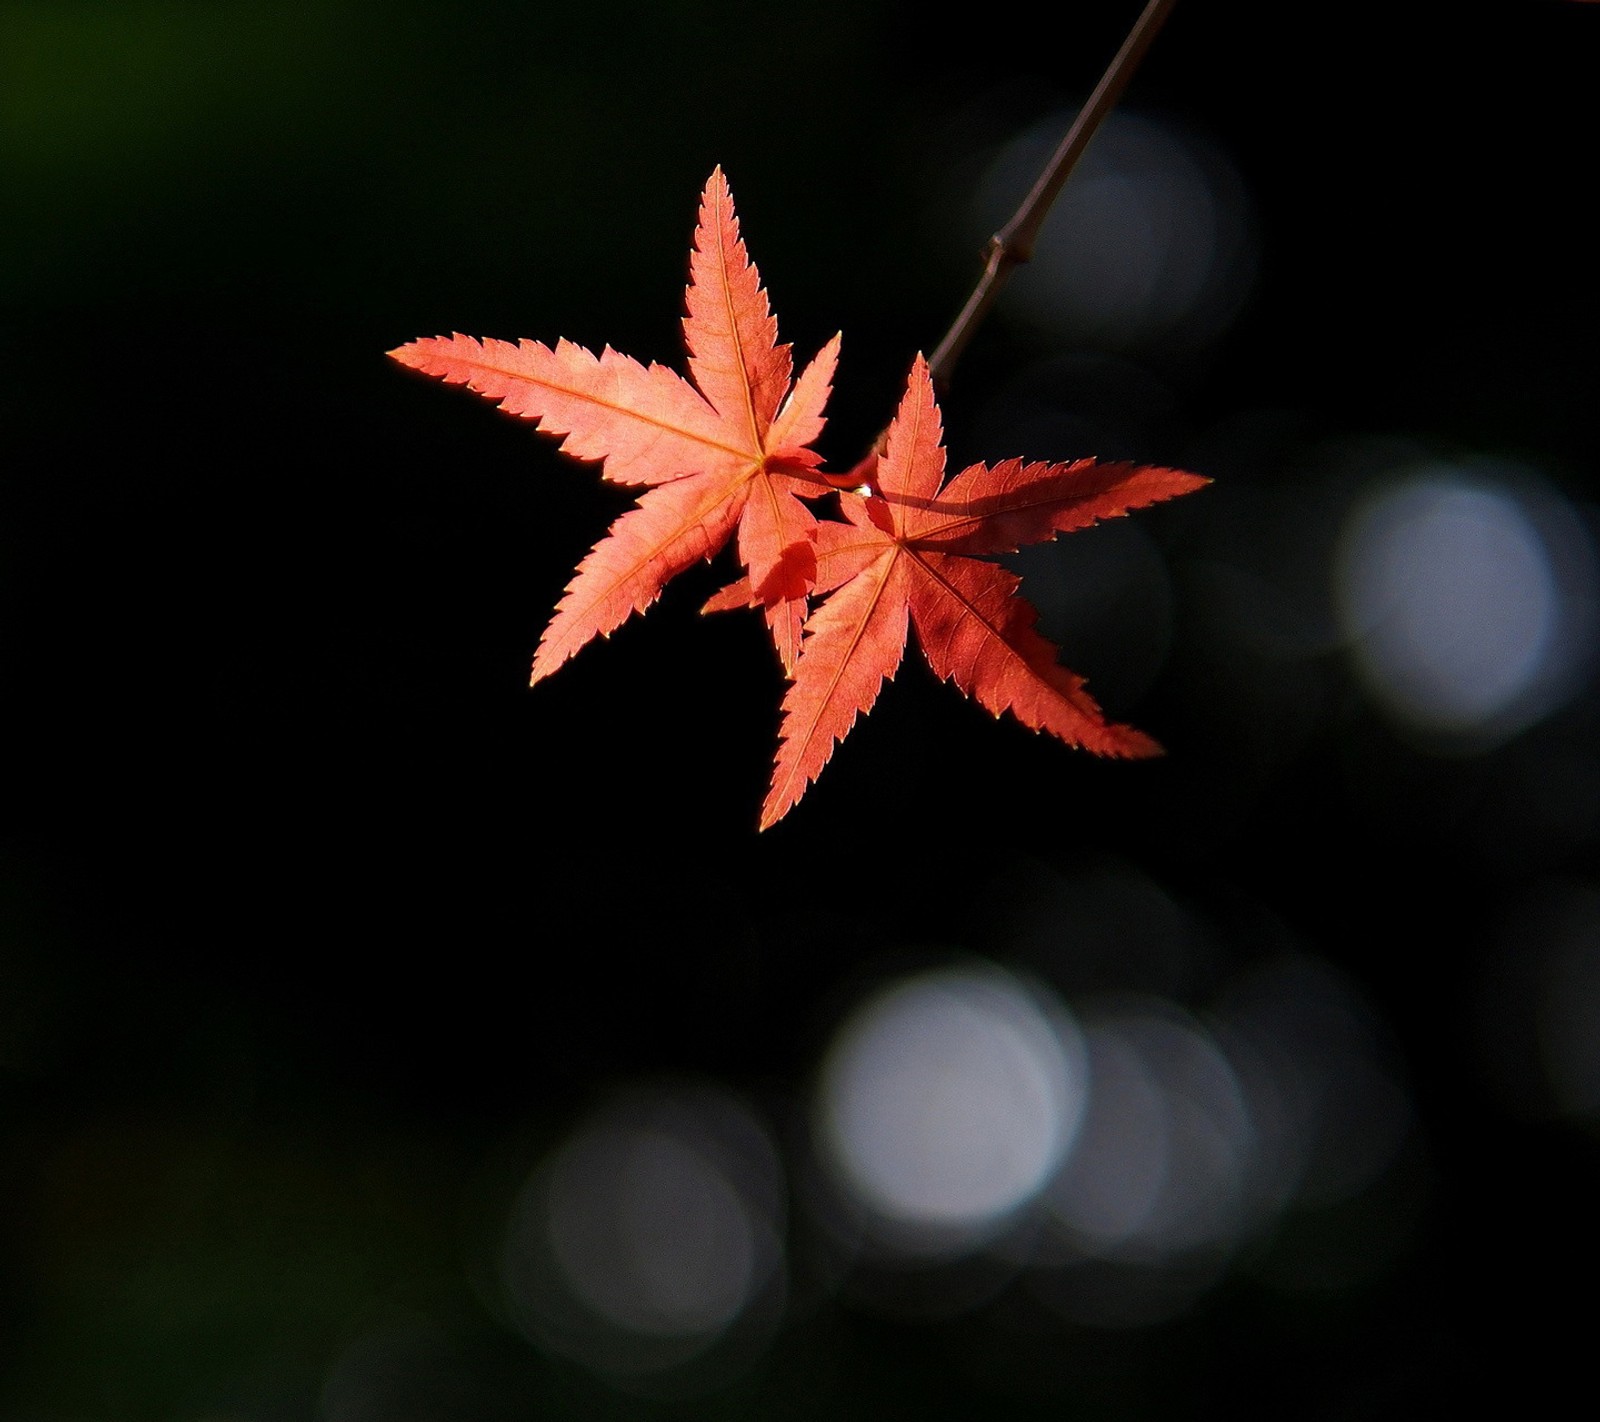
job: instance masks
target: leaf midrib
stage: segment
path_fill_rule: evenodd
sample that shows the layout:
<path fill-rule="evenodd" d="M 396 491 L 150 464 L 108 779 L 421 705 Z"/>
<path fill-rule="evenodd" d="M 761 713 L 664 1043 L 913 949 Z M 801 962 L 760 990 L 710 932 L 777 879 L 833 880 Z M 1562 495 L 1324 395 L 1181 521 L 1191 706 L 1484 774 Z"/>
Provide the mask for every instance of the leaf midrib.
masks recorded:
<path fill-rule="evenodd" d="M 640 422 L 677 435 L 693 443 L 747 460 L 761 459 L 759 444 L 753 449 L 736 447 L 708 438 L 702 434 L 640 412 L 633 406 L 606 400 L 589 392 L 471 357 L 453 357 L 457 364 L 472 369 L 486 371 L 512 381 L 533 385 L 627 416 Z M 719 422 L 723 419 L 716 409 L 675 372 L 667 370 L 670 375 Z"/>

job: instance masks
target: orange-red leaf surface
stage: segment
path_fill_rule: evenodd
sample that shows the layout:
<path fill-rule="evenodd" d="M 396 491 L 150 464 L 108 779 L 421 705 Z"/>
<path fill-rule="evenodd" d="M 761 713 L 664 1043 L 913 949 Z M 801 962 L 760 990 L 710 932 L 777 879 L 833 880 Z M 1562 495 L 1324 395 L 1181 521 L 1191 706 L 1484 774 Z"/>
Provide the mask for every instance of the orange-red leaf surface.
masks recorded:
<path fill-rule="evenodd" d="M 797 802 L 860 715 L 867 713 L 900 664 L 911 625 L 932 670 L 994 713 L 1009 712 L 1025 725 L 1104 756 L 1143 757 L 1161 753 L 1155 741 L 1137 729 L 1108 721 L 1077 675 L 1058 663 L 1055 647 L 1035 630 L 1036 612 L 1017 593 L 1019 578 L 981 555 L 1010 551 L 1201 487 L 1207 480 L 1180 470 L 1084 460 L 1060 465 L 1009 460 L 993 467 L 975 464 L 945 483 L 941 422 L 926 364 L 918 356 L 876 470 L 872 495 L 840 494 L 847 523 L 823 523 L 817 534 L 815 591 L 830 594 L 810 615 L 793 681 L 784 699 L 780 747 L 760 826 L 769 828 Z M 740 595 L 738 585 L 712 600 L 715 607 L 731 606 Z"/>
<path fill-rule="evenodd" d="M 838 354 L 838 336 L 828 343 L 793 384 L 791 349 L 781 343 L 757 270 L 745 251 L 727 182 L 719 168 L 712 173 L 700 200 L 683 324 L 693 384 L 661 365 L 645 366 L 606 347 L 598 356 L 572 343 L 482 341 L 460 334 L 416 340 L 389 353 L 400 362 L 482 394 L 561 440 L 564 453 L 603 463 L 603 478 L 623 484 L 650 486 L 580 563 L 537 649 L 531 679 L 538 682 L 597 635 L 605 635 L 655 600 L 668 580 L 700 558 L 709 558 L 733 536 L 786 671 L 795 667 L 809 592 L 815 579 L 815 517 L 801 500 L 829 491 L 813 471 L 821 460 L 810 447 L 820 432 Z"/>
<path fill-rule="evenodd" d="M 1208 481 L 1174 469 L 1083 460 L 1058 465 L 1016 459 L 966 468 L 947 483 L 940 417 L 926 365 L 919 355 L 884 441 L 846 473 L 827 474 L 815 450 L 839 355 L 836 335 L 797 377 L 742 236 L 721 168 L 712 173 L 700 198 L 683 319 L 690 378 L 604 348 L 598 355 L 569 342 L 479 340 L 462 334 L 416 340 L 389 353 L 401 363 L 478 392 L 560 440 L 564 453 L 601 463 L 603 478 L 643 490 L 579 564 L 534 654 L 532 682 L 551 674 L 586 644 L 652 604 L 672 577 L 733 541 L 746 574 L 706 603 L 706 611 L 760 606 L 791 685 L 783 701 L 781 740 L 760 826 L 767 829 L 791 809 L 898 668 L 912 627 L 931 669 L 991 711 L 1105 756 L 1158 755 L 1156 742 L 1132 727 L 1111 722 L 1035 628 L 1036 612 L 1017 595 L 1019 580 L 991 557 L 1197 488 Z M 818 520 L 803 500 L 836 493 L 844 520 Z"/>

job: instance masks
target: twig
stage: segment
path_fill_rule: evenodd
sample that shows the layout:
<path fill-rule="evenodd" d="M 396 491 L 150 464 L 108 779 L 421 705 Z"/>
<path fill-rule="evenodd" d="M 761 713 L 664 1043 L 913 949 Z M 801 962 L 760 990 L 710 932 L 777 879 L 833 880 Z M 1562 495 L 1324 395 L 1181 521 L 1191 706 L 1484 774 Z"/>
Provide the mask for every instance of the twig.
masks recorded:
<path fill-rule="evenodd" d="M 941 394 L 947 391 L 954 365 L 980 323 L 994 303 L 1013 267 L 1030 260 L 1040 228 L 1064 183 L 1105 117 L 1112 110 L 1177 0 L 1150 0 L 1062 141 L 1012 218 L 990 238 L 985 255 L 985 268 L 968 301 L 931 358 L 930 369 L 936 390 Z"/>

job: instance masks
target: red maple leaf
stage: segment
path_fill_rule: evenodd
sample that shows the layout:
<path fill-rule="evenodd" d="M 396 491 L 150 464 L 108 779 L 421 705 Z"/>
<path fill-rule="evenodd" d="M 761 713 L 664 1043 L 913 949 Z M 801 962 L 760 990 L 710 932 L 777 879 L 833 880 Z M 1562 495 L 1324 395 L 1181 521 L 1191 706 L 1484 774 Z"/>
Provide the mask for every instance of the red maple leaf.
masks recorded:
<path fill-rule="evenodd" d="M 711 558 L 737 530 L 737 547 L 787 672 L 795 667 L 808 594 L 815 578 L 815 518 L 801 500 L 830 491 L 813 472 L 821 459 L 810 447 L 820 433 L 840 342 L 835 335 L 793 383 L 790 347 L 777 342 L 777 328 L 757 271 L 746 254 L 727 183 L 719 166 L 702 191 L 683 323 L 693 384 L 661 365 L 646 366 L 607 347 L 598 356 L 563 339 L 553 349 L 534 341 L 479 340 L 460 334 L 416 340 L 388 353 L 396 360 L 450 382 L 464 384 L 514 414 L 536 420 L 543 433 L 563 437 L 563 452 L 603 463 L 603 478 L 623 484 L 651 486 L 581 561 L 537 647 L 530 681 L 546 677 L 596 635 L 608 635 L 632 613 L 646 610 L 668 581 L 699 558 Z"/>
<path fill-rule="evenodd" d="M 1158 743 L 1132 727 L 1108 722 L 1079 676 L 1058 663 L 1056 647 L 1035 630 L 1036 611 L 1016 594 L 1020 579 L 982 556 L 1006 552 L 1202 487 L 1208 479 L 1173 469 L 1085 459 L 1063 464 L 1006 461 L 992 467 L 975 463 L 945 484 L 941 421 L 927 366 L 918 355 L 877 465 L 870 495 L 840 494 L 847 522 L 818 525 L 816 592 L 830 594 L 810 614 L 792 683 L 785 696 L 774 778 L 762 811 L 761 829 L 776 823 L 800 798 L 859 716 L 868 712 L 901 661 L 910 623 L 932 670 L 997 715 L 1008 711 L 1025 725 L 1103 755 L 1141 758 L 1161 753 Z M 737 584 L 712 602 L 725 608 L 748 592 Z"/>

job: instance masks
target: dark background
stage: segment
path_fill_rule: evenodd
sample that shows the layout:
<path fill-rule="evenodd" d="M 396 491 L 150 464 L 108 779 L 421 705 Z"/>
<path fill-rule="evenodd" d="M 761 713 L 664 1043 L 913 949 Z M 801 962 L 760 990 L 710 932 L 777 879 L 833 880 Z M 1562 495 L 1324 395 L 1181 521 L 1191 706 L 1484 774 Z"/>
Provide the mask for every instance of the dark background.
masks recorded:
<path fill-rule="evenodd" d="M 971 348 L 944 409 L 953 459 L 1114 455 L 1195 468 L 1215 487 L 1137 518 L 1147 581 L 1048 627 L 1111 710 L 1164 741 L 1164 761 L 1106 765 L 982 715 L 912 658 L 793 814 L 757 836 L 782 683 L 754 618 L 697 616 L 728 566 L 691 571 L 649 612 L 530 692 L 530 653 L 573 565 L 626 501 L 523 424 L 385 361 L 385 349 L 433 332 L 571 339 L 682 367 L 678 319 L 696 194 L 720 162 L 783 330 L 802 359 L 842 327 L 843 356 L 823 452 L 848 463 L 891 411 L 913 352 L 934 346 L 971 285 L 985 227 L 965 209 L 993 147 L 1081 101 L 1133 17 L 1131 4 L 1058 6 L 1055 35 L 1000 9 L 941 22 L 923 7 L 824 0 L 775 14 L 727 4 L 45 3 L 0 3 L 0 612 L 8 735 L 0 887 L 0 1416 L 42 1420 L 701 1416 L 1403 1417 L 1587 1378 L 1598 1100 L 1574 1102 L 1543 1071 L 1536 1006 L 1552 992 L 1528 906 L 1584 900 L 1600 877 L 1600 701 L 1586 673 L 1560 708 L 1504 743 L 1465 752 L 1408 734 L 1366 690 L 1326 614 L 1322 569 L 1357 473 L 1383 478 L 1393 449 L 1531 468 L 1584 521 L 1600 486 L 1594 190 L 1600 7 L 1581 4 L 1180 5 L 1130 90 L 1126 110 L 1202 141 L 1238 179 L 1253 265 L 1234 320 L 1196 346 L 1076 339 L 1029 324 L 1029 270 Z M 967 954 L 1031 972 L 1069 999 L 1092 986 L 1155 990 L 1199 1015 L 1229 974 L 1284 946 L 1337 970 L 1368 1013 L 1410 1107 L 1405 1146 L 1346 1213 L 1301 1211 L 1166 1319 L 1136 1328 L 1012 1323 L 1020 1279 L 962 1308 L 876 1308 L 826 1268 L 797 1184 L 789 1238 L 794 1303 L 760 1348 L 713 1380 L 616 1384 L 519 1336 L 486 1301 L 474 1261 L 512 1182 L 615 1085 L 688 1077 L 748 1100 L 794 1163 L 813 1071 L 835 1025 L 868 983 Z M 1093 964 L 1028 948 L 1042 890 L 1114 874 L 1153 885 L 1202 929 L 1195 955 L 1153 977 L 1119 956 L 1110 915 Z M 1295 1241 L 1361 1268 L 1301 1271 Z M 1069 591 L 1116 562 L 1061 564 Z M 1043 381 L 1054 414 L 1015 413 Z"/>

